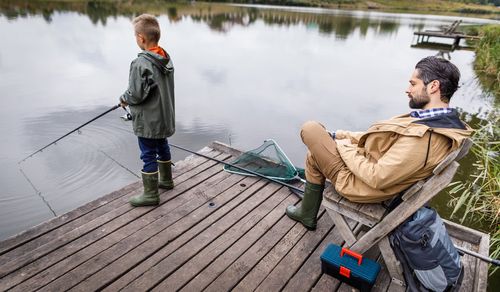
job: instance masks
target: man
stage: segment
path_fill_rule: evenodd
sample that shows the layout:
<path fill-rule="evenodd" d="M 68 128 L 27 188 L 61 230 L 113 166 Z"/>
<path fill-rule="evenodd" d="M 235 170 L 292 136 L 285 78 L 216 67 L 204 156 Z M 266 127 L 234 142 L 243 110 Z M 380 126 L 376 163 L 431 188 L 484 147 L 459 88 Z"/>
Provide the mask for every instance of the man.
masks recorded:
<path fill-rule="evenodd" d="M 416 182 L 430 176 L 434 167 L 451 152 L 459 147 L 464 139 L 469 138 L 473 130 L 459 119 L 457 111 L 449 107 L 450 99 L 458 87 L 460 73 L 457 67 L 448 61 L 434 57 L 427 57 L 417 63 L 406 92 L 409 98 L 409 107 L 416 110 L 410 113 L 375 123 L 365 132 L 352 132 L 339 130 L 329 133 L 321 123 L 309 121 L 302 126 L 301 137 L 308 150 L 306 158 L 306 181 L 304 197 L 300 207 L 288 206 L 285 212 L 289 217 L 300 222 L 311 231 L 316 228 L 317 214 L 320 207 L 326 178 L 331 181 L 337 192 L 351 201 L 365 203 L 380 202 L 390 198 L 406 189 Z"/>

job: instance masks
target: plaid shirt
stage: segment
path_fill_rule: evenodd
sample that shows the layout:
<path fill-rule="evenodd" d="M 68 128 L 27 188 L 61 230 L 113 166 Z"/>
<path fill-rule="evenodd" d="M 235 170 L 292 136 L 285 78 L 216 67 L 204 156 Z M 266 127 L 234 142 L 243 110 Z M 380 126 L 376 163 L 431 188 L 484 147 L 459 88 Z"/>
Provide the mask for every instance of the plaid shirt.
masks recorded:
<path fill-rule="evenodd" d="M 418 118 L 428 118 L 438 116 L 444 114 L 450 113 L 454 110 L 451 108 L 430 108 L 432 109 L 424 110 L 412 111 L 410 114 L 411 117 Z"/>

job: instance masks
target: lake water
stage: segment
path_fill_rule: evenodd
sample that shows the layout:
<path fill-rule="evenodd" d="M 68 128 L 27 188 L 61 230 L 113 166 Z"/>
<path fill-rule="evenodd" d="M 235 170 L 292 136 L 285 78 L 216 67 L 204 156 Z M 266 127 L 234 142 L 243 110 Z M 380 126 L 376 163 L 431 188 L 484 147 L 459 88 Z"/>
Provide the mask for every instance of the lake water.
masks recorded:
<path fill-rule="evenodd" d="M 0 5 L 0 90 L 3 103 L 0 112 L 0 240 L 61 214 L 137 180 L 141 167 L 136 137 L 132 133 L 131 124 L 120 119 L 124 112 L 118 109 L 19 164 L 21 159 L 114 105 L 127 86 L 129 65 L 139 51 L 135 43 L 131 22 L 133 15 L 146 11 L 157 14 L 163 34 L 160 43 L 172 56 L 175 67 L 177 132 L 169 141 L 195 151 L 217 140 L 245 150 L 255 148 L 268 138 L 274 138 L 296 165 L 303 166 L 305 150 L 299 137 L 300 125 L 308 120 L 319 120 L 330 129 L 365 130 L 372 122 L 410 111 L 405 90 L 416 62 L 426 56 L 439 54 L 455 63 L 462 72 L 461 87 L 452 99 L 452 106 L 461 108 L 466 114 L 476 115 L 490 108 L 492 99 L 479 85 L 472 67 L 474 56 L 473 51 L 412 47 L 416 42 L 412 32 L 451 24 L 457 17 L 277 7 L 213 5 L 201 4 L 170 6 L 113 6 L 109 4 L 83 3 L 35 4 L 23 1 Z M 449 212 L 445 195 L 433 203 L 445 217 Z M 173 161 L 183 159 L 188 154 L 173 148 Z M 491 21 L 460 17 L 465 25 Z"/>

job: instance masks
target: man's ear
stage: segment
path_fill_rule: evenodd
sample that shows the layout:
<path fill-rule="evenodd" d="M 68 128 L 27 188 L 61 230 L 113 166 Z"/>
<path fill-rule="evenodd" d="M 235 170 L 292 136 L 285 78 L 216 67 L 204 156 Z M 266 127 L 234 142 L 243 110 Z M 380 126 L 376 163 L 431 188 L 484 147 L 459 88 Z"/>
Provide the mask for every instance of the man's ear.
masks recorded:
<path fill-rule="evenodd" d="M 428 86 L 430 92 L 428 93 L 436 93 L 440 88 L 440 82 L 437 80 L 433 80 L 433 82 L 432 80 Z"/>

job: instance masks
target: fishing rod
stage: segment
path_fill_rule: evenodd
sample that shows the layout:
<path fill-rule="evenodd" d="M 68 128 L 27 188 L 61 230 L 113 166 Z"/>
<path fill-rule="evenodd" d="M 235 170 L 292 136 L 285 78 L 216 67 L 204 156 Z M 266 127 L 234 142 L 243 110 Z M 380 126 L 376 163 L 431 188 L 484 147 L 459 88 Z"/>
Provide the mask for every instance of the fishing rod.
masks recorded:
<path fill-rule="evenodd" d="M 475 252 L 461 247 L 455 245 L 456 248 L 460 251 L 464 253 L 468 254 L 486 262 L 492 264 L 496 266 L 500 266 L 500 260 L 496 259 L 493 259 L 489 257 Z"/>
<path fill-rule="evenodd" d="M 39 149 L 34 152 L 18 162 L 18 165 L 34 155 L 42 151 L 48 147 L 56 143 L 67 136 L 76 131 L 77 131 L 88 124 L 101 117 L 118 108 L 122 106 L 119 104 L 114 106 L 102 113 L 71 131 L 62 136 L 54 141 Z M 129 114 L 128 112 L 127 110 L 127 114 Z"/>
<path fill-rule="evenodd" d="M 292 185 L 283 182 L 266 176 L 259 173 L 239 166 L 205 155 L 175 144 L 169 143 L 169 145 L 173 147 L 207 159 L 229 166 L 248 173 L 258 177 L 266 179 L 286 187 L 290 188 L 293 193 L 302 199 L 303 197 L 304 190 Z M 126 117 L 121 117 L 125 120 L 131 120 L 131 116 L 128 110 L 124 108 L 127 113 Z"/>
<path fill-rule="evenodd" d="M 233 167 L 251 174 L 271 181 L 276 183 L 287 187 L 291 189 L 293 193 L 302 199 L 303 198 L 304 190 L 301 189 L 289 184 L 280 181 L 272 178 L 267 177 L 254 171 L 240 167 L 236 165 L 214 158 L 208 156 L 188 149 L 174 144 L 169 143 L 170 146 L 180 149 L 185 151 L 205 158 L 211 160 L 221 163 L 225 165 Z M 493 259 L 489 257 L 475 252 L 458 246 L 454 246 L 461 252 L 475 257 L 488 263 L 498 266 L 500 266 L 500 260 L 496 259 Z"/>
<path fill-rule="evenodd" d="M 291 189 L 293 193 L 302 199 L 303 197 L 304 190 L 292 185 L 283 182 L 266 176 L 254 171 L 235 165 L 215 158 L 196 152 L 180 146 L 173 144 L 169 143 L 169 145 L 173 147 L 205 158 L 237 169 L 248 173 L 258 177 L 266 179 L 278 184 L 285 186 Z"/>

